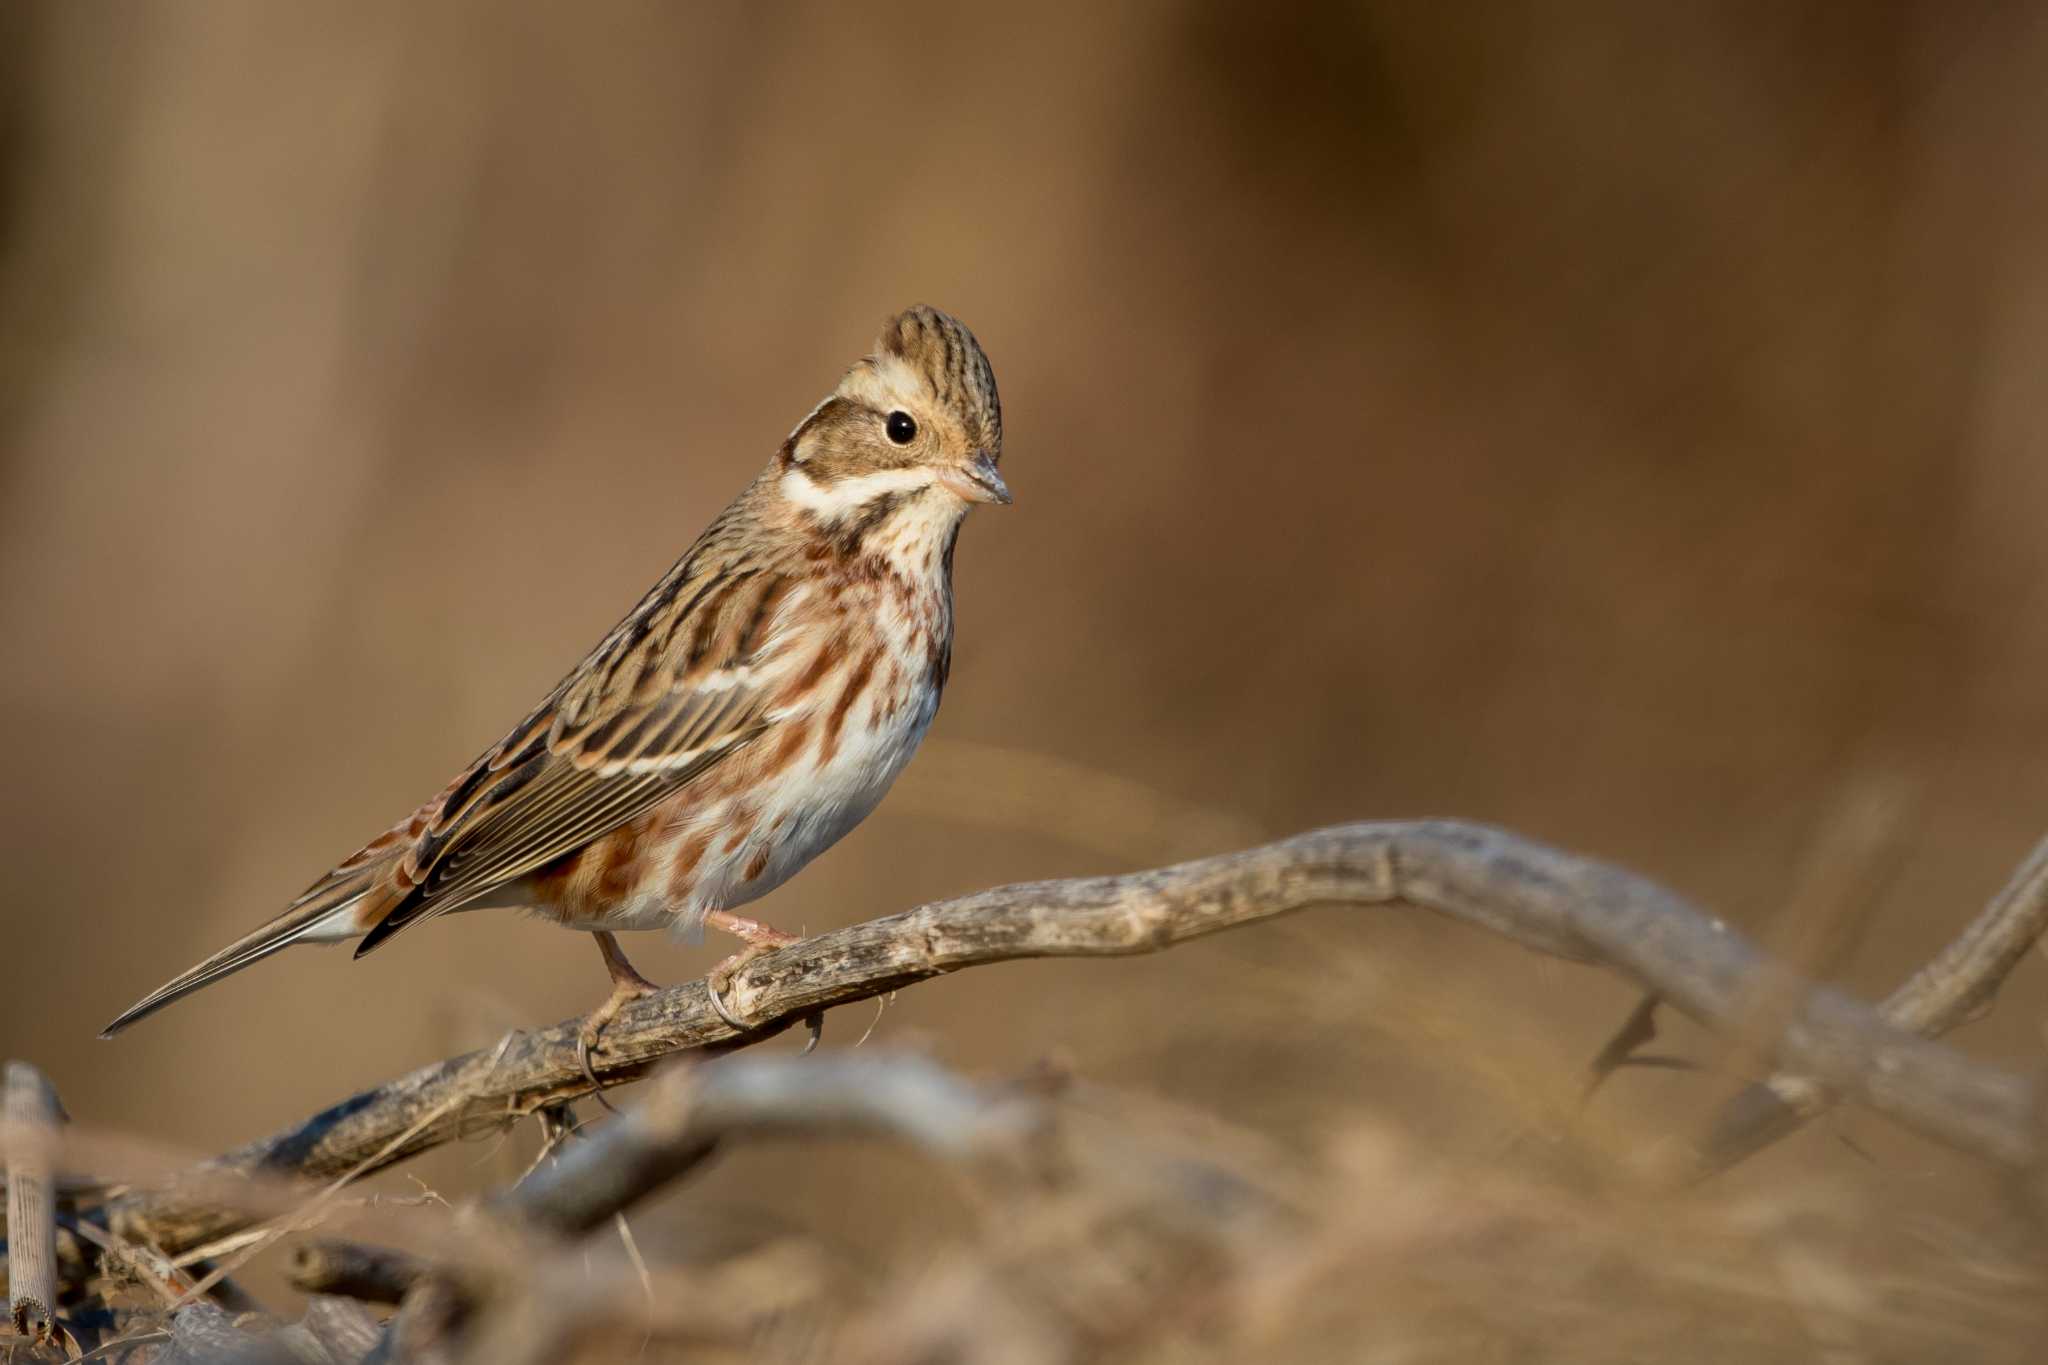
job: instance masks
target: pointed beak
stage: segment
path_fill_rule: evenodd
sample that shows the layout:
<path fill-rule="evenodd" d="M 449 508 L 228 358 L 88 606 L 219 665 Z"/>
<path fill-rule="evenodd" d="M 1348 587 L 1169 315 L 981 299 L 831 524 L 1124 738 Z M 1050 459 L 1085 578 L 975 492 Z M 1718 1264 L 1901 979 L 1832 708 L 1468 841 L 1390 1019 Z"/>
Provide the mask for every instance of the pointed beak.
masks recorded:
<path fill-rule="evenodd" d="M 974 503 L 1010 504 L 1013 499 L 990 454 L 979 450 L 972 461 L 964 467 L 947 469 L 940 476 L 940 481 L 964 500 Z"/>

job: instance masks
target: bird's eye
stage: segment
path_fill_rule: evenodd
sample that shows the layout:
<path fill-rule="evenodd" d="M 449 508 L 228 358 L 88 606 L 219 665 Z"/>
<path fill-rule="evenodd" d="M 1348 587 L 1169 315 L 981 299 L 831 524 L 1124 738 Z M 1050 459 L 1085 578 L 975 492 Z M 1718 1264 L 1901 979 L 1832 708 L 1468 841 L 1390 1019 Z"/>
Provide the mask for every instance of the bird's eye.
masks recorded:
<path fill-rule="evenodd" d="M 916 422 L 908 413 L 899 410 L 889 413 L 886 423 L 886 431 L 890 440 L 897 445 L 907 445 L 916 437 L 918 429 Z"/>

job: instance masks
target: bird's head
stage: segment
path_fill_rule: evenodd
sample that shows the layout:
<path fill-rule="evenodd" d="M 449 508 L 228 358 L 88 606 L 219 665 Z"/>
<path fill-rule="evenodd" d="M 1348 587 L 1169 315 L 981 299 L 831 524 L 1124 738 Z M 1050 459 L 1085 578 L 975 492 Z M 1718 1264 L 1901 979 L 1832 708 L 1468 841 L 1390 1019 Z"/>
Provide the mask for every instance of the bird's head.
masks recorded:
<path fill-rule="evenodd" d="M 789 501 L 826 523 L 886 516 L 900 509 L 958 514 L 974 503 L 1009 503 L 1012 498 L 998 470 L 1002 440 L 1001 409 L 992 369 L 977 341 L 964 325 L 937 309 L 919 305 L 885 324 L 873 353 L 853 366 L 828 398 L 791 432 L 780 453 L 780 487 Z"/>

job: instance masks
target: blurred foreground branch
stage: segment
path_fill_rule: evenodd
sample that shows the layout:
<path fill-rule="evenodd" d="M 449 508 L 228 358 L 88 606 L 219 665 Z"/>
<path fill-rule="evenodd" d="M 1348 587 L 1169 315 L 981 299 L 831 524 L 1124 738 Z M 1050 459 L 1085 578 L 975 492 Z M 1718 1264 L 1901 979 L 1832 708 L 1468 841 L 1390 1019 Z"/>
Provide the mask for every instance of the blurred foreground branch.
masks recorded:
<path fill-rule="evenodd" d="M 726 1137 L 877 1135 L 896 1137 L 933 1155 L 961 1159 L 1023 1144 L 1042 1124 L 1032 1105 L 1020 1099 L 1007 1104 L 918 1057 L 844 1054 L 814 1059 L 758 1058 L 707 1070 L 677 1069 L 664 1076 L 640 1105 L 488 1204 L 491 1214 L 562 1237 L 586 1233 L 695 1165 Z"/>
<path fill-rule="evenodd" d="M 1251 850 L 1128 875 L 1012 885 L 940 902 L 813 937 L 747 963 L 730 984 L 728 1005 L 752 1030 L 737 1031 L 715 1010 L 703 981 L 678 985 L 627 1006 L 607 1029 L 594 1065 L 607 1086 L 642 1076 L 660 1060 L 691 1048 L 721 1050 L 758 1041 L 807 1016 L 970 966 L 1026 958 L 1136 955 L 1317 904 L 1410 905 L 1439 911 L 1548 955 L 1605 966 L 1770 1059 L 1929 1136 L 2005 1165 L 2028 1167 L 2037 1151 L 2032 1084 L 1899 1029 L 1871 1008 L 1833 989 L 1810 987 L 1725 924 L 1648 879 L 1493 828 L 1459 821 L 1357 823 L 1308 833 Z M 330 1180 L 369 1172 L 450 1140 L 589 1093 L 576 1058 L 577 1020 L 414 1071 L 210 1163 L 207 1175 L 241 1172 Z M 250 1224 L 252 1216 L 172 1190 L 130 1196 L 113 1210 L 117 1228 L 174 1253 L 209 1244 Z M 1767 1036 L 1752 1036 L 1759 1004 L 1788 1000 Z"/>
<path fill-rule="evenodd" d="M 2001 983 L 2048 927 L 2048 838 L 2038 844 L 2000 892 L 1945 950 L 1918 970 L 1878 1007 L 1880 1015 L 1898 1027 L 1932 1039 L 1987 1012 Z M 1833 1106 L 1838 1097 L 1821 1079 L 1787 1070 L 1749 1086 L 1723 1106 L 1695 1157 L 1688 1175 L 1702 1178 L 1731 1166 L 1792 1133 Z"/>
<path fill-rule="evenodd" d="M 5 1164 L 7 1183 L 7 1273 L 13 1331 L 39 1346 L 59 1340 L 62 1330 L 55 1317 L 58 1304 L 55 1210 L 52 1177 L 62 1111 L 54 1090 L 40 1070 L 25 1061 L 8 1061 L 4 1072 Z"/>
<path fill-rule="evenodd" d="M 621 1312 L 622 1277 L 592 1277 L 587 1236 L 607 1228 L 627 1209 L 696 1167 L 724 1138 L 879 1136 L 902 1142 L 932 1159 L 1030 1178 L 1052 1172 L 1050 1115 L 1038 1101 L 1011 1088 L 974 1084 L 922 1056 L 845 1053 L 811 1058 L 751 1057 L 708 1067 L 672 1066 L 655 1080 L 640 1103 L 484 1203 L 481 1212 L 503 1236 L 529 1250 L 493 1270 L 461 1265 L 410 1285 L 391 1333 L 394 1357 L 407 1360 L 453 1358 L 504 1365 L 574 1359 L 576 1343 L 637 1314 Z M 789 1287 L 767 1300 L 722 1294 L 715 1306 L 702 1300 L 702 1288 L 671 1282 L 664 1313 L 684 1312 L 668 1329 L 741 1340 L 755 1317 L 787 1296 Z"/>
<path fill-rule="evenodd" d="M 405 1252 L 332 1239 L 306 1241 L 293 1249 L 285 1271 L 291 1287 L 308 1294 L 337 1295 L 368 1303 L 398 1304 L 427 1271 L 422 1260 Z"/>

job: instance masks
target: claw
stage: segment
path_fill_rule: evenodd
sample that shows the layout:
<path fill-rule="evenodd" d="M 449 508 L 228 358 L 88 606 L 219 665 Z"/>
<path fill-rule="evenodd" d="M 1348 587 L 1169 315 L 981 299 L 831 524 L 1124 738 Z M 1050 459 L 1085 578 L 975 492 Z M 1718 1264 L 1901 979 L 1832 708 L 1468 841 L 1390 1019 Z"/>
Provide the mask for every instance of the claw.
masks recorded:
<path fill-rule="evenodd" d="M 776 929 L 760 921 L 716 909 L 705 916 L 705 924 L 741 939 L 747 946 L 715 965 L 705 978 L 707 994 L 714 1012 L 737 1033 L 752 1033 L 756 1026 L 742 1021 L 725 1001 L 724 996 L 738 970 L 752 960 L 768 952 L 800 942 L 800 936 Z M 806 1021 L 811 1027 L 812 1039 L 805 1052 L 816 1046 L 822 1028 L 811 1015 Z"/>
<path fill-rule="evenodd" d="M 726 1024 L 739 1034 L 751 1031 L 749 1026 L 737 1018 L 725 1002 L 720 988 L 712 977 L 707 976 L 706 983 L 707 996 L 713 1009 Z"/>
<path fill-rule="evenodd" d="M 706 977 L 706 990 L 714 1010 L 735 1032 L 746 1033 L 753 1031 L 753 1026 L 741 1021 L 726 1003 L 723 997 L 733 978 L 741 967 L 769 950 L 767 946 L 750 942 L 748 946 L 729 956 L 713 967 Z"/>
<path fill-rule="evenodd" d="M 578 1034 L 577 1059 L 582 1073 L 591 1087 L 591 1094 L 603 1108 L 616 1115 L 620 1113 L 604 1093 L 602 1085 L 595 1073 L 591 1060 L 591 1052 L 596 1037 L 587 1028 Z"/>

